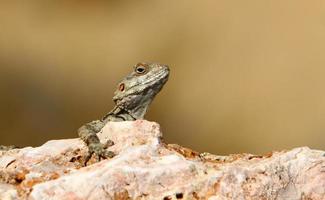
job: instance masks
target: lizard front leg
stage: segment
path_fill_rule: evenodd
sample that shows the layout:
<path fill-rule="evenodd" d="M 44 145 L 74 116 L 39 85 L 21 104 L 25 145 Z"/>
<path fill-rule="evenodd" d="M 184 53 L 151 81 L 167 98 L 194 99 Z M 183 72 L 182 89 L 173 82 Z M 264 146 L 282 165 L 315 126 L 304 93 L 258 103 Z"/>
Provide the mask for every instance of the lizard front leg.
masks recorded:
<path fill-rule="evenodd" d="M 98 161 L 102 158 L 111 158 L 115 156 L 114 152 L 110 151 L 109 152 L 106 148 L 113 145 L 113 141 L 109 140 L 108 140 L 106 144 L 102 144 L 96 134 L 97 133 L 103 128 L 106 123 L 100 120 L 95 120 L 84 125 L 78 129 L 78 134 L 81 139 L 85 142 L 88 148 L 88 153 L 85 159 L 85 166 L 93 154 L 97 155 L 96 156 L 96 160 Z"/>

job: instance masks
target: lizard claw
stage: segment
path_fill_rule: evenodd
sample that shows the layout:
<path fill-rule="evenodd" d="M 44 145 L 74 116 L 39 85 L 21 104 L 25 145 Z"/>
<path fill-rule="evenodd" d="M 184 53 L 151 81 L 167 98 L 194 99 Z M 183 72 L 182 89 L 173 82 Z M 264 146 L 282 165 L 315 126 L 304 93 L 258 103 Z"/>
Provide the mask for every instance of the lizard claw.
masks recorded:
<path fill-rule="evenodd" d="M 107 144 L 95 143 L 89 144 L 88 149 L 88 153 L 86 157 L 85 156 L 85 161 L 84 165 L 85 167 L 90 159 L 91 159 L 92 155 L 95 155 L 96 162 L 99 162 L 101 159 L 112 158 L 116 155 L 114 152 L 110 151 L 107 150 L 107 148 L 115 144 L 114 143 L 114 142 L 110 140 L 109 140 L 105 143 Z"/>
<path fill-rule="evenodd" d="M 104 143 L 104 147 L 105 149 L 109 147 L 114 145 L 114 142 L 111 140 L 107 140 L 105 144 Z"/>

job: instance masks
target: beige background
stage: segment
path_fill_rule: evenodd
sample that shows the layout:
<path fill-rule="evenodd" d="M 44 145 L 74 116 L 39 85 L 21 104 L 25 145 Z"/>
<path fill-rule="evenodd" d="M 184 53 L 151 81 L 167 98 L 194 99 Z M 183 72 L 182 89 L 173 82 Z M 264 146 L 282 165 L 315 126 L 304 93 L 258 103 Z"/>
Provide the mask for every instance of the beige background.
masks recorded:
<path fill-rule="evenodd" d="M 171 143 L 176 143 L 202 151 L 208 151 L 219 154 L 242 152 L 263 153 L 271 150 L 292 148 L 298 146 L 306 146 L 324 150 L 325 144 L 325 5 L 324 1 L 280 0 L 270 1 L 264 0 L 240 1 L 220 0 L 202 1 L 175 0 L 157 1 L 30 1 L 23 3 L 9 1 L 0 3 L 0 107 L 1 115 L 0 124 L 1 128 L 0 139 L 1 144 L 32 145 L 39 145 L 50 139 L 68 138 L 76 137 L 76 129 L 84 123 L 101 117 L 113 107 L 112 96 L 117 83 L 131 70 L 133 65 L 140 61 L 155 61 L 171 65 L 170 80 L 151 106 L 147 119 L 159 122 L 164 132 L 165 139 Z"/>

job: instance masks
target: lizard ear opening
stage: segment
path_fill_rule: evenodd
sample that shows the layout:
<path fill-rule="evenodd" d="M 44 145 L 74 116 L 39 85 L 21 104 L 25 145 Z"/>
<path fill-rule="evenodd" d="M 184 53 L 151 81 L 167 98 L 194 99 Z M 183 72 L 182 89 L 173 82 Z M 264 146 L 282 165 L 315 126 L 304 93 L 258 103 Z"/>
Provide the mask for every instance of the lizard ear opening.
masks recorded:
<path fill-rule="evenodd" d="M 118 88 L 119 91 L 123 92 L 125 89 L 125 84 L 123 83 L 121 83 Z"/>

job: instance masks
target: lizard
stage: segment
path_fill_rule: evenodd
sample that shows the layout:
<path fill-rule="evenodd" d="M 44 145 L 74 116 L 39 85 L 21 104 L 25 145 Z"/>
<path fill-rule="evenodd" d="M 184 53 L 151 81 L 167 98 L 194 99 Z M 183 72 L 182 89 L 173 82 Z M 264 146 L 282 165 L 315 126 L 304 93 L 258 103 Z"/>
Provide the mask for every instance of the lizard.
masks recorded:
<path fill-rule="evenodd" d="M 89 122 L 82 126 L 78 130 L 78 135 L 87 146 L 88 150 L 84 164 L 87 165 L 87 163 L 94 154 L 97 162 L 102 159 L 111 158 L 115 156 L 114 152 L 106 150 L 108 147 L 114 145 L 113 141 L 109 140 L 104 144 L 100 143 L 97 133 L 105 126 L 107 122 L 114 121 L 132 121 L 140 119 L 144 119 L 144 117 L 150 104 L 154 98 L 161 90 L 168 79 L 170 70 L 168 66 L 166 65 L 155 63 L 139 63 L 134 66 L 133 71 L 120 82 L 114 94 L 113 99 L 115 106 L 112 110 L 105 115 L 102 119 Z"/>

